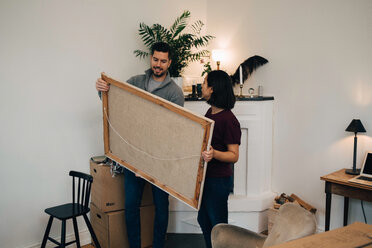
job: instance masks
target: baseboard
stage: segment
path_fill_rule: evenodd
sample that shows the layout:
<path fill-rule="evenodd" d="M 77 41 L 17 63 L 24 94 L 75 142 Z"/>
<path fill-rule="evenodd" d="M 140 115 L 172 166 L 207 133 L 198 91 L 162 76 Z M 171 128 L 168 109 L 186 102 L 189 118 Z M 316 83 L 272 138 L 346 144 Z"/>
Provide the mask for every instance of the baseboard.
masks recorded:
<path fill-rule="evenodd" d="M 80 244 L 81 246 L 86 245 L 91 243 L 91 237 L 90 233 L 88 229 L 84 229 L 86 230 L 79 231 Z M 75 236 L 73 232 L 72 234 L 66 235 L 66 242 L 69 242 L 75 240 Z M 40 243 L 25 247 L 26 248 L 40 248 L 41 246 L 41 241 Z M 48 248 L 55 247 L 55 245 L 53 242 L 49 241 L 48 240 L 46 247 Z M 58 241 L 60 241 L 60 236 L 56 237 L 51 237 L 54 239 Z M 76 244 L 72 244 L 72 245 L 68 247 L 76 247 Z"/>

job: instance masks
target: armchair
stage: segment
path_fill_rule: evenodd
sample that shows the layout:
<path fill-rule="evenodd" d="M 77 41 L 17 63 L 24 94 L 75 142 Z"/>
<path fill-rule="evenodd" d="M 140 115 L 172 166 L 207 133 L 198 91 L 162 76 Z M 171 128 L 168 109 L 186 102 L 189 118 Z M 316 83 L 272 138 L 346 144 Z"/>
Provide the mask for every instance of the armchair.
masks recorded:
<path fill-rule="evenodd" d="M 243 228 L 228 224 L 218 224 L 213 228 L 211 236 L 213 248 L 262 248 L 271 246 L 314 234 L 316 230 L 316 221 L 314 215 L 297 204 L 293 203 L 286 203 L 280 207 L 279 211 L 274 223 L 271 233 L 267 236 L 250 231 Z"/>

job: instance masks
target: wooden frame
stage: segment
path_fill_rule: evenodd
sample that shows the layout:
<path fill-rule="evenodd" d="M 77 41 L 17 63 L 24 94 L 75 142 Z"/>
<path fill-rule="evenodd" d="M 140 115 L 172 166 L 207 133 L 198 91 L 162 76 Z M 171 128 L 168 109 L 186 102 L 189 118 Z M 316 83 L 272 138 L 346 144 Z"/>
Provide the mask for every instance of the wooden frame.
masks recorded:
<path fill-rule="evenodd" d="M 110 91 L 102 93 L 103 111 L 104 139 L 105 155 L 190 206 L 195 209 L 199 209 L 201 201 L 206 169 L 206 165 L 201 156 L 201 152 L 209 148 L 214 126 L 214 121 L 202 116 L 193 113 L 177 105 L 127 83 L 122 83 L 102 74 L 101 78 L 110 84 Z"/>

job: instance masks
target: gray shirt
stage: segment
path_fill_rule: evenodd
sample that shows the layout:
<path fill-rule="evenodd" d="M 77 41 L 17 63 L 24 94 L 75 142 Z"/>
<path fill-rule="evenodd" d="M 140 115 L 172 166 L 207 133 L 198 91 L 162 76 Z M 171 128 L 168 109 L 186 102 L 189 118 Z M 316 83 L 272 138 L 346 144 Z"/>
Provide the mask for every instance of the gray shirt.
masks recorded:
<path fill-rule="evenodd" d="M 169 72 L 167 72 L 167 75 L 163 82 L 161 82 L 159 86 L 152 91 L 151 93 L 160 97 L 164 99 L 172 102 L 178 105 L 183 106 L 184 104 L 184 97 L 183 93 L 181 89 L 170 77 Z M 150 79 L 152 76 L 152 71 L 153 70 L 149 69 L 145 71 L 145 74 L 143 74 L 131 77 L 127 82 L 131 84 L 147 91 L 149 91 L 149 83 Z"/>
<path fill-rule="evenodd" d="M 184 97 L 183 93 L 181 89 L 170 77 L 169 72 L 167 72 L 167 75 L 163 82 L 162 82 L 155 88 L 150 91 L 149 88 L 149 82 L 152 77 L 152 69 L 145 70 L 145 74 L 134 76 L 128 79 L 127 82 L 137 87 L 152 93 L 164 99 L 172 102 L 180 106 L 184 106 Z M 100 90 L 98 93 L 101 98 Z"/>
<path fill-rule="evenodd" d="M 157 81 L 155 80 L 151 77 L 150 77 L 148 85 L 148 92 L 152 92 L 161 85 L 162 82 Z"/>

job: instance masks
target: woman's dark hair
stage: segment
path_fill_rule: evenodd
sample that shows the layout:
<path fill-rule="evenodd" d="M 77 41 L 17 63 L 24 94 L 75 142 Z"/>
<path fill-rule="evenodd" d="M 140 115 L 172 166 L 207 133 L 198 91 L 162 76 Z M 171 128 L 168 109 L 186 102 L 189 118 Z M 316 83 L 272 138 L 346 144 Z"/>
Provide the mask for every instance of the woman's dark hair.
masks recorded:
<path fill-rule="evenodd" d="M 207 80 L 208 86 L 213 88 L 213 94 L 212 92 L 210 99 L 206 102 L 209 104 L 219 108 L 226 109 L 231 109 L 234 107 L 235 101 L 235 96 L 233 90 L 231 77 L 225 72 L 221 70 L 215 70 L 208 73 Z"/>
<path fill-rule="evenodd" d="M 171 49 L 169 45 L 170 44 L 168 44 L 164 42 L 156 42 L 158 43 L 154 43 L 151 48 L 151 55 L 155 54 L 154 53 L 154 51 L 163 52 L 168 53 L 168 58 L 171 59 L 171 55 L 172 55 Z"/>

